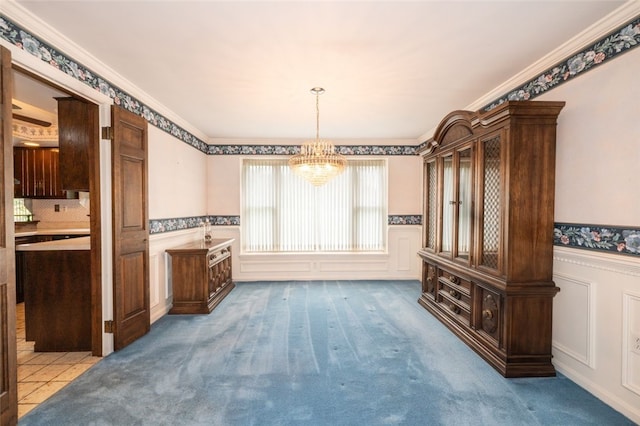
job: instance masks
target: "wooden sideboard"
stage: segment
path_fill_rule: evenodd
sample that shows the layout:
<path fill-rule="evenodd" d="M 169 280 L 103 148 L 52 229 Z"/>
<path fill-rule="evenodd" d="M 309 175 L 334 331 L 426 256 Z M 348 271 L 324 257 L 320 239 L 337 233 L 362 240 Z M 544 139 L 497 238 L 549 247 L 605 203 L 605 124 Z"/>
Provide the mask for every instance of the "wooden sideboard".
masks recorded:
<path fill-rule="evenodd" d="M 235 286 L 232 279 L 231 245 L 234 239 L 214 239 L 209 243 L 196 241 L 166 250 L 168 255 L 169 275 L 171 281 L 173 294 L 173 305 L 169 314 L 209 314 Z"/>

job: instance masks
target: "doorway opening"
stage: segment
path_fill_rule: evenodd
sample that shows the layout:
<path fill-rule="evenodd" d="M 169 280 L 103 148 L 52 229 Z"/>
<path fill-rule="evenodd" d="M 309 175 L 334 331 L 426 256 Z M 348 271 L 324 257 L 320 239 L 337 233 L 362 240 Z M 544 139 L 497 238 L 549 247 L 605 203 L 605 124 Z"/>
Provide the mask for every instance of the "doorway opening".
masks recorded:
<path fill-rule="evenodd" d="M 14 167 L 14 206 L 21 211 L 14 211 L 16 239 L 17 346 L 18 354 L 18 415 L 23 415 L 99 360 L 103 353 L 102 310 L 102 242 L 100 183 L 100 147 L 97 105 L 14 64 L 13 69 L 13 96 L 12 103 Z M 61 170 L 59 107 L 66 100 L 74 100 L 95 109 L 94 120 L 84 120 L 85 133 L 96 135 L 89 144 L 74 146 L 76 157 L 71 159 L 72 168 L 86 170 L 87 183 L 68 190 L 63 189 Z M 70 253 L 83 252 L 82 258 L 86 265 L 86 293 L 83 299 L 55 300 L 59 293 L 46 294 L 32 283 L 38 281 L 38 273 L 44 274 L 47 252 L 53 257 L 66 249 Z M 84 337 L 78 337 L 68 330 L 48 332 L 47 327 L 55 327 L 51 313 L 57 304 L 63 305 L 67 315 L 65 321 L 80 322 L 80 312 L 86 312 L 88 325 L 81 331 Z M 77 276 L 64 277 L 58 260 L 54 260 L 48 280 L 59 286 L 69 280 L 78 285 Z M 41 342 L 31 340 L 34 329 Z M 29 257 L 38 255 L 37 263 L 30 263 Z M 74 140 L 78 135 L 63 135 Z M 69 270 L 79 269 L 76 262 Z M 74 345 L 79 341 L 83 342 L 76 350 Z"/>

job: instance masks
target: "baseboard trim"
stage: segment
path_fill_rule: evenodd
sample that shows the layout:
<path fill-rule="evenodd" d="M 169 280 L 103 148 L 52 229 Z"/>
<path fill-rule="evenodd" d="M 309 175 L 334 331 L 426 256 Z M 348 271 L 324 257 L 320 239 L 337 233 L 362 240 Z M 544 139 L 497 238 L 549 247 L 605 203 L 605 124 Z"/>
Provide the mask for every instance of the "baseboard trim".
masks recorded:
<path fill-rule="evenodd" d="M 593 382 L 587 379 L 582 375 L 557 359 L 554 359 L 553 363 L 557 372 L 565 376 L 602 401 L 627 417 L 632 421 L 640 425 L 640 408 L 620 399 L 620 398 Z"/>

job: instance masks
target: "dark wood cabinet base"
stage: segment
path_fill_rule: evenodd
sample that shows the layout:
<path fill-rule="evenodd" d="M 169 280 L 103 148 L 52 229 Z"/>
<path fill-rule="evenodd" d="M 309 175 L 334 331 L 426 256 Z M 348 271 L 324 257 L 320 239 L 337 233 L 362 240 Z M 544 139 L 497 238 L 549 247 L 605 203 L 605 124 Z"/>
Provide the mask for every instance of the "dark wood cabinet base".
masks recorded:
<path fill-rule="evenodd" d="M 91 291 L 90 268 L 90 251 L 86 250 L 71 251 L 66 249 L 58 251 L 22 251 L 24 271 L 25 329 L 27 341 L 35 341 L 34 351 L 39 352 L 91 351 Z"/>
<path fill-rule="evenodd" d="M 169 265 L 173 296 L 173 305 L 168 314 L 208 314 L 224 299 L 235 286 L 232 280 L 231 257 L 231 244 L 233 240 L 217 239 L 208 244 L 198 241 L 166 250 L 169 256 Z"/>
<path fill-rule="evenodd" d="M 534 356 L 529 355 L 525 357 L 507 357 L 503 350 L 490 350 L 491 345 L 487 345 L 487 340 L 482 338 L 480 332 L 461 325 L 449 315 L 445 314 L 442 310 L 435 306 L 432 300 L 424 294 L 418 299 L 418 303 L 433 315 L 467 345 L 503 376 L 507 378 L 526 377 L 552 377 L 556 376 L 556 371 L 551 361 L 551 355 L 549 354 Z"/>
<path fill-rule="evenodd" d="M 230 282 L 226 285 L 225 285 L 210 298 L 207 302 L 201 301 L 174 301 L 173 305 L 169 313 L 172 314 L 209 314 L 235 287 L 234 282 Z"/>

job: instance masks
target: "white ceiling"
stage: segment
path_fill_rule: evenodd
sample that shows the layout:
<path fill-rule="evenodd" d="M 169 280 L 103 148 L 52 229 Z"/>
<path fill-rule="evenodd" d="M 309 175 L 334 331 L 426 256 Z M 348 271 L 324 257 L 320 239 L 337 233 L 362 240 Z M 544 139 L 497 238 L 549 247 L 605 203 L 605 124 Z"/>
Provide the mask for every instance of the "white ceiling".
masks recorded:
<path fill-rule="evenodd" d="M 318 85 L 327 90 L 320 98 L 320 135 L 328 138 L 419 139 L 453 109 L 463 109 L 625 3 L 611 0 L 533 1 L 255 1 L 56 1 L 16 0 L 21 5 L 210 138 L 306 138 L 315 136 L 315 99 L 309 90 Z"/>

